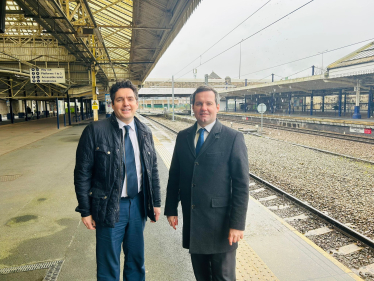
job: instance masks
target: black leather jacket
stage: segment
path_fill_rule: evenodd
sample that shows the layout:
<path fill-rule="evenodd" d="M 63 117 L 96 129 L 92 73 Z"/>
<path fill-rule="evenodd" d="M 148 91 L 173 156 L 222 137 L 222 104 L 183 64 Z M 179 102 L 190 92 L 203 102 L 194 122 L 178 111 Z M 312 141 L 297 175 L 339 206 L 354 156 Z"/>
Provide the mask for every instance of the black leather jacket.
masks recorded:
<path fill-rule="evenodd" d="M 81 137 L 77 148 L 76 157 L 76 163 L 74 173 L 74 181 L 76 194 L 78 202 L 77 212 L 80 212 L 82 217 L 92 215 L 96 223 L 105 226 L 114 227 L 115 222 L 119 220 L 119 202 L 121 197 L 124 177 L 123 172 L 123 135 L 122 131 L 119 127 L 115 116 L 113 113 L 112 116 L 104 120 L 90 123 L 84 130 Z M 152 136 L 150 129 L 135 117 L 139 147 L 141 155 L 143 179 L 143 191 L 145 199 L 145 211 L 147 215 L 151 220 L 155 221 L 153 207 L 161 207 L 161 201 L 160 188 L 157 162 L 157 158 Z"/>

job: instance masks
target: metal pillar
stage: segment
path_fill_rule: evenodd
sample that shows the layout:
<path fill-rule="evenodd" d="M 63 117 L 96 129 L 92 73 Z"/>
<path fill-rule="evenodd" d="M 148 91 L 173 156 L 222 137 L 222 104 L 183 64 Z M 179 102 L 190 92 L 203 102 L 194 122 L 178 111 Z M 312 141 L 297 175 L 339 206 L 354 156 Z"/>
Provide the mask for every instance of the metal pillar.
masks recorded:
<path fill-rule="evenodd" d="M 288 108 L 289 116 L 291 113 L 291 100 L 292 96 L 293 95 L 289 94 L 289 104 Z"/>
<path fill-rule="evenodd" d="M 175 103 L 174 98 L 174 76 L 172 76 L 172 105 L 173 109 L 172 114 L 172 121 L 176 120 L 174 118 L 174 108 L 175 106 L 174 101 Z"/>
<path fill-rule="evenodd" d="M 360 87 L 361 81 L 357 79 L 357 85 L 355 91 L 356 89 L 356 102 L 354 110 L 354 113 L 352 117 L 354 119 L 361 119 L 360 108 Z"/>
<path fill-rule="evenodd" d="M 272 82 L 274 82 L 274 74 L 270 74 L 272 75 Z"/>
<path fill-rule="evenodd" d="M 373 92 L 373 88 L 374 87 L 370 86 L 368 97 L 368 106 L 367 117 L 370 118 L 371 116 L 372 108 Z"/>
<path fill-rule="evenodd" d="M 311 94 L 310 107 L 310 115 L 313 115 L 313 94 L 314 96 L 313 90 Z"/>
<path fill-rule="evenodd" d="M 77 118 L 78 116 L 77 115 L 77 111 L 78 107 L 77 106 L 77 100 L 78 99 L 74 98 L 74 102 L 75 116 L 76 122 L 78 122 Z"/>
<path fill-rule="evenodd" d="M 246 95 L 244 95 L 244 112 L 247 112 L 247 106 Z"/>
<path fill-rule="evenodd" d="M 12 101 L 13 101 L 12 98 L 13 94 L 12 93 L 12 84 L 13 78 L 12 80 L 9 76 L 8 78 L 9 82 L 8 87 L 8 91 L 10 99 L 8 99 L 10 107 L 9 106 L 10 114 L 10 120 L 13 125 L 14 122 L 13 110 Z"/>
<path fill-rule="evenodd" d="M 226 112 L 228 112 L 228 98 L 226 96 Z"/>
<path fill-rule="evenodd" d="M 27 110 L 27 101 L 25 98 L 24 102 L 25 112 L 25 121 L 28 121 L 28 118 L 27 113 L 28 115 Z"/>
<path fill-rule="evenodd" d="M 80 97 L 80 108 L 81 116 L 81 120 L 84 120 L 84 116 L 83 105 L 83 97 Z"/>
<path fill-rule="evenodd" d="M 249 79 L 245 79 L 245 86 L 247 86 L 247 80 Z"/>
<path fill-rule="evenodd" d="M 44 101 L 45 109 L 45 118 L 47 118 L 47 103 L 48 102 Z"/>
<path fill-rule="evenodd" d="M 270 108 L 272 115 L 274 112 L 274 94 L 272 94 L 270 98 Z"/>
<path fill-rule="evenodd" d="M 346 109 L 347 95 L 345 92 L 344 99 L 344 115 L 345 117 Z"/>
<path fill-rule="evenodd" d="M 58 102 L 58 98 L 56 98 L 56 102 L 57 116 L 57 129 L 59 129 L 59 113 Z"/>
<path fill-rule="evenodd" d="M 67 109 L 68 113 L 68 123 L 70 127 L 71 125 L 71 115 L 70 102 L 70 98 L 68 92 L 67 94 L 67 103 L 68 111 Z"/>
<path fill-rule="evenodd" d="M 323 90 L 322 97 L 322 112 L 324 112 L 325 102 L 325 95 Z"/>
<path fill-rule="evenodd" d="M 312 69 L 312 76 L 314 76 L 315 70 L 315 66 L 313 64 Z"/>
<path fill-rule="evenodd" d="M 63 109 L 64 113 L 64 127 L 66 127 L 66 114 L 65 103 L 65 99 L 62 99 L 63 103 L 63 105 L 64 111 Z"/>
<path fill-rule="evenodd" d="M 237 110 L 237 106 L 236 108 L 237 100 L 235 96 L 235 107 L 234 112 L 238 111 Z"/>
<path fill-rule="evenodd" d="M 340 88 L 338 98 L 338 116 L 341 117 L 342 107 L 342 91 Z"/>

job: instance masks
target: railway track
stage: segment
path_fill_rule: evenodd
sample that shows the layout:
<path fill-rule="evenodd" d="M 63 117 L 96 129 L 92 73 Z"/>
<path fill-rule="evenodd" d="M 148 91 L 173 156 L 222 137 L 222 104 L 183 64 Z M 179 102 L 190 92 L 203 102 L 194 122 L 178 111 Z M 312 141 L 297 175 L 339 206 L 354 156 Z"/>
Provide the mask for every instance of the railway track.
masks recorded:
<path fill-rule="evenodd" d="M 366 271 L 365 266 L 374 262 L 374 241 L 349 225 L 345 224 L 326 213 L 315 208 L 312 204 L 299 199 L 271 183 L 252 173 L 249 173 L 254 182 L 250 184 L 250 192 L 251 196 L 288 222 L 300 232 L 306 235 L 309 233 L 319 233 L 321 234 L 312 235 L 310 239 L 316 244 L 350 268 L 366 280 L 374 280 L 374 272 Z M 175 134 L 179 133 L 155 119 L 143 116 L 162 126 Z M 350 247 L 351 251 L 345 255 L 340 254 L 339 251 L 343 252 Z M 306 222 L 309 218 L 310 222 Z"/>
<path fill-rule="evenodd" d="M 269 124 L 263 124 L 263 127 L 274 129 L 282 130 L 300 133 L 312 135 L 324 136 L 326 137 L 333 138 L 358 142 L 369 144 L 374 144 L 374 138 L 370 138 L 368 137 L 343 134 L 332 132 L 321 131 L 301 128 L 297 128 L 281 126 L 277 125 Z M 241 124 L 250 125 L 260 125 L 262 123 L 251 120 L 239 120 L 236 118 L 221 114 L 218 118 L 223 121 L 234 122 Z"/>

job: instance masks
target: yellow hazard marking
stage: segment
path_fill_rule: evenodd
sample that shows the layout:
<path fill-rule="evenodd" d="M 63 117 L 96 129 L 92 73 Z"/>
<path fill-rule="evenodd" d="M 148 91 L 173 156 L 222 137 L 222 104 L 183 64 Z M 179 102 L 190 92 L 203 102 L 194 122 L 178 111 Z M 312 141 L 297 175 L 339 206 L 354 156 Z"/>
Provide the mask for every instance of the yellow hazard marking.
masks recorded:
<path fill-rule="evenodd" d="M 236 258 L 237 261 L 236 268 L 237 281 L 258 280 L 265 281 L 267 280 L 272 281 L 276 281 L 278 280 L 275 276 L 267 266 L 245 240 L 242 240 L 239 244 L 238 249 L 236 253 L 237 257 Z M 172 157 L 171 153 L 167 150 L 155 135 L 153 135 L 153 138 L 156 150 L 160 156 L 167 168 L 170 169 L 171 161 Z"/>
<path fill-rule="evenodd" d="M 318 246 L 315 243 L 299 232 L 292 226 L 285 221 L 285 220 L 278 216 L 255 199 L 254 198 L 250 196 L 250 200 L 251 200 L 256 204 L 260 206 L 265 209 L 268 213 L 301 238 L 307 243 L 329 260 L 355 280 L 359 281 L 363 281 L 364 280 L 357 275 L 350 269 L 328 254 L 328 253 Z"/>
<path fill-rule="evenodd" d="M 236 280 L 239 281 L 259 280 L 264 281 L 275 281 L 279 280 L 273 273 L 256 253 L 249 245 L 245 240 L 241 240 L 239 244 L 236 255 Z"/>
<path fill-rule="evenodd" d="M 159 154 L 164 163 L 168 169 L 170 169 L 171 161 L 172 157 L 170 153 L 163 145 L 154 134 L 153 137 L 153 138 L 156 150 Z"/>

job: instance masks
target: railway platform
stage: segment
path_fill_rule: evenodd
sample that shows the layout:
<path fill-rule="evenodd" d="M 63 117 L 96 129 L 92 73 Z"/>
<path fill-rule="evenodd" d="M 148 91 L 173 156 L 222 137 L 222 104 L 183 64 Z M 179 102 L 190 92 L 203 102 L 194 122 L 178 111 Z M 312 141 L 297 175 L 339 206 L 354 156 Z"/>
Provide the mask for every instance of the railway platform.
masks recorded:
<path fill-rule="evenodd" d="M 25 122 L 0 127 L 0 147 L 6 147 L 12 144 L 11 148 L 0 152 L 0 182 L 2 194 L 0 200 L 0 280 L 85 280 L 95 280 L 95 234 L 82 225 L 79 214 L 74 211 L 76 204 L 73 181 L 73 174 L 76 147 L 84 126 L 70 126 L 62 130 L 53 129 L 40 122 L 34 122 L 33 132 L 24 135 L 31 123 Z M 361 280 L 360 277 L 340 263 L 254 199 L 250 198 L 244 239 L 240 242 L 237 254 L 237 280 L 282 280 L 286 281 L 301 280 Z M 160 220 L 155 224 L 147 222 L 144 234 L 145 238 L 146 275 L 147 280 L 184 281 L 194 280 L 191 264 L 188 252 L 181 247 L 181 224 L 175 231 L 169 226 L 165 217 L 161 216 Z M 174 137 L 162 127 L 143 119 L 153 131 L 155 145 L 157 150 L 163 202 L 165 198 L 167 180 L 174 144 Z M 34 133 L 39 138 L 30 138 Z"/>

